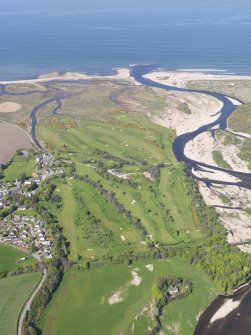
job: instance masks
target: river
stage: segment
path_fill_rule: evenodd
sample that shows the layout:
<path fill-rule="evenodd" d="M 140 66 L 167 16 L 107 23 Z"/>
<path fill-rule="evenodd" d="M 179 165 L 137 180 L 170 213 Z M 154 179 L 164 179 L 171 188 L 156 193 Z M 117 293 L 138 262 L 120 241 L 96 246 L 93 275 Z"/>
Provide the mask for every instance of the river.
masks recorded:
<path fill-rule="evenodd" d="M 188 175 L 199 181 L 203 181 L 209 186 L 213 184 L 236 185 L 247 189 L 251 189 L 251 174 L 234 171 L 230 171 L 189 159 L 184 153 L 185 145 L 199 135 L 217 126 L 222 130 L 227 129 L 227 121 L 231 114 L 235 111 L 236 107 L 227 97 L 221 94 L 208 92 L 204 92 L 196 90 L 191 90 L 169 86 L 152 81 L 144 77 L 144 75 L 155 69 L 150 66 L 137 66 L 132 69 L 131 74 L 135 80 L 139 82 L 143 85 L 169 90 L 183 92 L 203 93 L 218 99 L 223 102 L 223 106 L 216 121 L 206 124 L 194 131 L 178 136 L 173 143 L 173 151 L 178 161 L 183 161 L 186 165 Z M 248 284 L 236 290 L 232 297 L 218 296 L 210 305 L 201 316 L 193 335 L 251 335 L 251 286 L 248 282 Z M 193 169 L 198 170 L 206 169 L 209 168 L 214 171 L 222 171 L 227 173 L 240 179 L 240 182 L 228 182 L 218 181 L 211 179 L 199 178 L 192 173 Z M 236 308 L 228 313 L 227 312 L 225 318 L 221 318 L 212 323 L 210 321 L 213 316 L 221 307 L 225 302 L 229 303 L 233 302 Z"/>

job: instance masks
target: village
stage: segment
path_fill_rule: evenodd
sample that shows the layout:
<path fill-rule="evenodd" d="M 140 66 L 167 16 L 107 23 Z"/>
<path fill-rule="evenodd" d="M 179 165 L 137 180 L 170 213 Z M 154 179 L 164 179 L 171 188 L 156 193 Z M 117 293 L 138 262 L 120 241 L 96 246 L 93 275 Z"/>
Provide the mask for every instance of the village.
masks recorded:
<path fill-rule="evenodd" d="M 44 221 L 36 215 L 36 213 L 32 208 L 28 208 L 24 205 L 21 205 L 0 221 L 0 243 L 8 244 L 29 252 L 34 253 L 42 258 L 44 257 L 48 259 L 52 258 L 52 251 L 53 245 L 51 236 L 46 230 L 46 225 Z M 35 191 L 44 180 L 55 175 L 62 175 L 65 171 L 60 168 L 58 160 L 57 162 L 53 155 L 42 152 L 35 158 L 36 166 L 32 178 L 24 178 L 20 180 L 0 182 L 0 209 L 4 210 L 12 205 L 10 200 L 8 200 L 9 196 L 22 196 L 29 199 L 37 191 Z M 26 155 L 26 151 L 22 154 Z"/>

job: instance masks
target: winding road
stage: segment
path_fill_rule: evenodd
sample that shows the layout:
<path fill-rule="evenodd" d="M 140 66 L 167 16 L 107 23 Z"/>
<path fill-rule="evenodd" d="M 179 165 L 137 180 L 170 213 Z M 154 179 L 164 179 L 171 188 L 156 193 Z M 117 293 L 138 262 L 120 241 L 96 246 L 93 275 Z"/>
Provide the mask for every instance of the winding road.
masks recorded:
<path fill-rule="evenodd" d="M 28 299 L 23 307 L 19 317 L 17 329 L 17 335 L 22 335 L 22 326 L 28 311 L 30 310 L 31 304 L 37 293 L 38 293 L 45 281 L 46 280 L 47 272 L 46 268 L 44 268 L 43 272 L 42 277 L 39 283 L 31 295 Z"/>

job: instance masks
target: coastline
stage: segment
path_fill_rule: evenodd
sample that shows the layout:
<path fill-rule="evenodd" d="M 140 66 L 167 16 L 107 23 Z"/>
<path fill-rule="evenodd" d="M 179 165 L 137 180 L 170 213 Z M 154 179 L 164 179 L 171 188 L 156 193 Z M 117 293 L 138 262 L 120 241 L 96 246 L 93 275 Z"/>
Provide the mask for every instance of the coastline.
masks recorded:
<path fill-rule="evenodd" d="M 135 83 L 134 79 L 131 77 L 130 72 L 130 68 L 118 68 L 120 69 L 116 69 L 116 74 L 108 75 L 91 75 L 83 73 L 77 72 L 69 72 L 67 71 L 63 73 L 58 72 L 54 72 L 42 74 L 37 77 L 38 78 L 28 79 L 18 80 L 4 81 L 0 81 L 0 85 L 24 84 L 37 84 L 56 80 L 69 81 L 90 80 L 94 79 L 115 80 L 128 80 Z"/>

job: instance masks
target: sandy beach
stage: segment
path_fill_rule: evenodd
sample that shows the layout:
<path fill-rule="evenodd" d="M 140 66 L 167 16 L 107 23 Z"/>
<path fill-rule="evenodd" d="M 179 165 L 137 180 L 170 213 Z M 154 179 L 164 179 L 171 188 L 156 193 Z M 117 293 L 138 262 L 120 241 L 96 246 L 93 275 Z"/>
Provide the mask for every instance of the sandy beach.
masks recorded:
<path fill-rule="evenodd" d="M 215 98 L 204 94 L 193 93 L 187 92 L 172 92 L 168 97 L 168 102 L 170 101 L 169 107 L 166 108 L 164 112 L 161 116 L 155 116 L 152 118 L 154 122 L 168 128 L 172 128 L 176 130 L 176 134 L 179 135 L 189 132 L 193 131 L 206 124 L 215 121 L 218 117 L 218 115 L 214 115 L 219 112 L 223 105 L 223 103 Z M 191 111 L 191 114 L 187 114 L 183 112 L 181 112 L 179 107 L 180 103 L 184 103 L 188 106 Z"/>
<path fill-rule="evenodd" d="M 1 81 L 0 84 L 33 84 L 46 82 L 54 80 L 64 80 L 66 81 L 71 80 L 75 81 L 80 80 L 102 79 L 107 80 L 124 80 L 129 81 L 137 85 L 139 84 L 132 78 L 130 74 L 130 70 L 126 68 L 122 68 L 115 71 L 118 72 L 114 75 L 109 75 L 105 76 L 101 75 L 88 75 L 83 73 L 71 72 L 67 72 L 63 73 L 55 72 L 44 74 L 35 79 L 31 79 L 14 81 Z"/>

